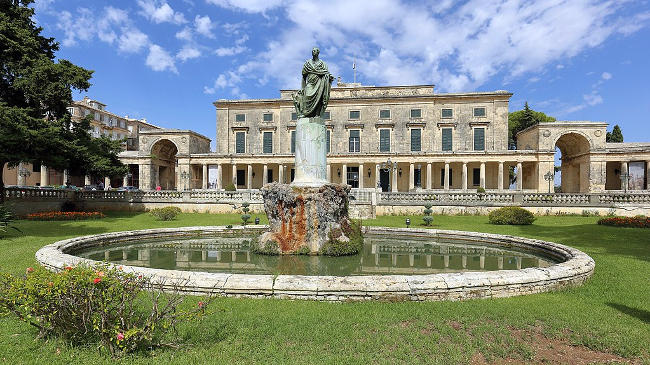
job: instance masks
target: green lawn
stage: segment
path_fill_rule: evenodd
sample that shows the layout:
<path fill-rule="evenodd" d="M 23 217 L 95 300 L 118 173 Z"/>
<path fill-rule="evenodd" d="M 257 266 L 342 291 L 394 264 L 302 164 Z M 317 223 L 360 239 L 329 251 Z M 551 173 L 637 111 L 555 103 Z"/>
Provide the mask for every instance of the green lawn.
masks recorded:
<path fill-rule="evenodd" d="M 213 305 L 221 310 L 198 323 L 190 323 L 180 329 L 185 343 L 179 350 L 160 349 L 147 354 L 132 355 L 123 359 L 123 363 L 174 363 L 193 364 L 206 362 L 281 363 L 291 362 L 306 363 L 467 363 L 478 351 L 489 361 L 501 358 L 532 361 L 535 337 L 527 339 L 516 335 L 518 329 L 540 333 L 547 339 L 564 341 L 650 364 L 650 229 L 615 228 L 596 225 L 597 217 L 539 217 L 532 226 L 492 226 L 484 216 L 434 216 L 434 228 L 502 233 L 543 239 L 572 246 L 589 254 L 596 262 L 596 273 L 584 286 L 565 291 L 503 299 L 458 302 L 398 303 L 375 302 L 361 303 L 326 303 L 302 301 L 218 298 Z M 0 270 L 21 274 L 26 267 L 35 265 L 34 252 L 43 245 L 69 237 L 113 231 L 175 226 L 239 224 L 239 216 L 233 215 L 183 214 L 173 222 L 158 222 L 148 215 L 115 213 L 103 220 L 72 222 L 17 222 L 23 234 L 12 233 L 0 241 Z M 66 363 L 109 363 L 114 362 L 93 348 L 69 347 L 57 339 L 34 340 L 35 331 L 27 325 L 12 318 L 0 318 L 0 363 Z M 404 226 L 405 217 L 386 216 L 363 222 L 368 225 Z M 421 217 L 411 217 L 414 227 L 422 223 Z"/>

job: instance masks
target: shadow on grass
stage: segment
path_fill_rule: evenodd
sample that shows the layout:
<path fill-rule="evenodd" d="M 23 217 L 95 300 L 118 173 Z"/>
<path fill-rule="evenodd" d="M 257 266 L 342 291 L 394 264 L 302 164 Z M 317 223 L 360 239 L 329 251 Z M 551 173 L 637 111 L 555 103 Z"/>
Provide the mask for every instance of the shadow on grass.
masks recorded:
<path fill-rule="evenodd" d="M 642 309 L 634 308 L 622 304 L 607 302 L 606 305 L 619 311 L 623 313 L 636 318 L 642 321 L 647 324 L 650 324 L 650 312 Z"/>

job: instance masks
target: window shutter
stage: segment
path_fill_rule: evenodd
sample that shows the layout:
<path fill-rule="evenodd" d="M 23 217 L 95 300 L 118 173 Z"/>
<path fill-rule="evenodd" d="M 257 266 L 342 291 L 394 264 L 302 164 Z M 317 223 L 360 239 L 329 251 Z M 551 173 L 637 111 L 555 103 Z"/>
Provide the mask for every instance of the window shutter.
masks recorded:
<path fill-rule="evenodd" d="M 421 129 L 411 129 L 411 151 L 421 151 Z"/>
<path fill-rule="evenodd" d="M 452 139 L 452 129 L 450 128 L 443 128 L 442 131 L 442 150 L 445 151 L 452 151 L 453 142 Z"/>
<path fill-rule="evenodd" d="M 331 141 L 330 143 L 331 135 L 331 131 L 328 129 L 326 132 L 326 152 L 328 153 L 332 151 L 330 151 L 331 145 Z"/>
<path fill-rule="evenodd" d="M 474 168 L 473 171 L 473 185 L 476 186 L 480 185 L 480 168 Z"/>
<path fill-rule="evenodd" d="M 295 153 L 295 130 L 294 130 L 292 131 L 291 132 L 291 153 Z"/>
<path fill-rule="evenodd" d="M 380 132 L 380 152 L 390 152 L 390 130 L 388 129 L 381 129 Z"/>
<path fill-rule="evenodd" d="M 485 129 L 483 128 L 475 128 L 474 131 L 474 150 L 480 151 L 485 150 Z"/>
<path fill-rule="evenodd" d="M 243 132 L 237 132 L 236 135 L 236 153 L 245 153 L 245 133 Z"/>
<path fill-rule="evenodd" d="M 263 137 L 263 152 L 266 153 L 273 153 L 273 133 L 271 132 L 264 132 Z"/>

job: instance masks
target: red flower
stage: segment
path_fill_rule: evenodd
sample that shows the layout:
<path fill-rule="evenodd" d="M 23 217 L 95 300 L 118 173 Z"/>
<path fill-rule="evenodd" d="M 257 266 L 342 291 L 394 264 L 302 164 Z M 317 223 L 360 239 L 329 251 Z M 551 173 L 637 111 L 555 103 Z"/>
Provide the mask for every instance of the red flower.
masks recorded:
<path fill-rule="evenodd" d="M 101 277 L 96 277 L 93 281 L 94 284 L 97 284 L 102 281 Z"/>
<path fill-rule="evenodd" d="M 26 273 L 28 274 L 33 272 L 35 270 L 31 267 L 29 267 L 26 269 Z"/>
<path fill-rule="evenodd" d="M 198 307 L 199 309 L 203 309 L 205 304 L 203 301 L 199 301 L 198 303 Z"/>
<path fill-rule="evenodd" d="M 117 335 L 117 340 L 120 341 L 124 339 L 125 337 L 123 333 L 121 332 L 120 331 Z"/>
<path fill-rule="evenodd" d="M 67 271 L 70 271 L 74 269 L 70 266 L 66 266 L 64 269 Z"/>

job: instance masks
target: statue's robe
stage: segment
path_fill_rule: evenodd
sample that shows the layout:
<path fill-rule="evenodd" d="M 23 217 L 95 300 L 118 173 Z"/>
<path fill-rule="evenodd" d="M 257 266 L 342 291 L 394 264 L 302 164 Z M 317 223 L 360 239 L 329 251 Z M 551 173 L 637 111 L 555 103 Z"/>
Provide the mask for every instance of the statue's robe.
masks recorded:
<path fill-rule="evenodd" d="M 313 117 L 322 116 L 328 104 L 331 86 L 330 74 L 327 67 L 326 63 L 321 60 L 315 61 L 311 60 L 307 60 L 304 65 L 302 71 L 302 93 L 298 112 L 304 117 Z"/>

